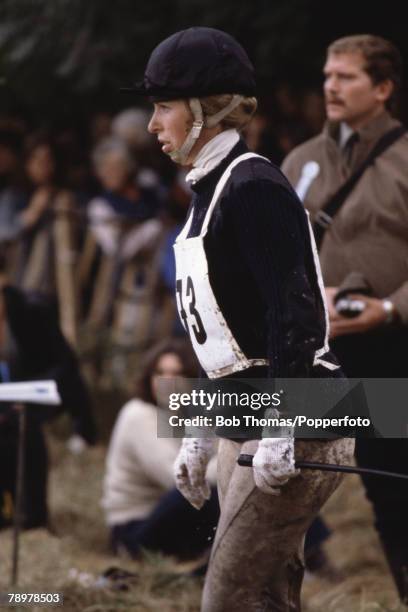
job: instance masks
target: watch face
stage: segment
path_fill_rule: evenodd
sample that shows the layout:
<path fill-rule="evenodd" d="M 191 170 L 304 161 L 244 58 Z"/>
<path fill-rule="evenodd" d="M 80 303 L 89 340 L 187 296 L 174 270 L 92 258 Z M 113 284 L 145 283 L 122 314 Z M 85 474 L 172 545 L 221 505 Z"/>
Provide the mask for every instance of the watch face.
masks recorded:
<path fill-rule="evenodd" d="M 387 324 L 392 322 L 394 317 L 394 307 L 393 303 L 389 300 L 385 299 L 386 300 L 382 300 L 382 302 L 383 308 L 387 315 L 385 322 L 387 323 Z"/>

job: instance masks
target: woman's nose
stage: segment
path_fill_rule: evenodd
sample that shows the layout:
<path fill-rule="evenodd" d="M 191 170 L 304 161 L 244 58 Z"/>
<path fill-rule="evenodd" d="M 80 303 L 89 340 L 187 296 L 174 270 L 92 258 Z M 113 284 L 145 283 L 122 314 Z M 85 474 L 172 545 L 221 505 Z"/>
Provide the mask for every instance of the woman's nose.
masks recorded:
<path fill-rule="evenodd" d="M 157 132 L 157 129 L 156 112 L 154 111 L 151 117 L 147 127 L 149 133 L 153 133 Z"/>

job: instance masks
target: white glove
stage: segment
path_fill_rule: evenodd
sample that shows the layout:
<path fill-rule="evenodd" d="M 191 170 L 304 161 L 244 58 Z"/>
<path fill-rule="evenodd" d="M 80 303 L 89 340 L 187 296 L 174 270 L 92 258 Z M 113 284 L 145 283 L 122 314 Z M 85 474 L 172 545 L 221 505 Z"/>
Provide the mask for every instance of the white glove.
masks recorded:
<path fill-rule="evenodd" d="M 295 461 L 294 448 L 295 440 L 293 437 L 285 438 L 264 438 L 260 440 L 258 447 L 253 459 L 253 473 L 256 486 L 265 493 L 276 495 L 280 495 L 280 487 L 286 483 L 292 478 L 299 474 L 299 470 L 295 468 Z"/>
<path fill-rule="evenodd" d="M 212 455 L 214 440 L 206 438 L 184 438 L 178 455 L 174 465 L 174 472 L 177 488 L 182 494 L 196 509 L 200 509 L 203 505 L 210 497 L 210 487 L 206 477 L 206 472 L 208 463 Z"/>

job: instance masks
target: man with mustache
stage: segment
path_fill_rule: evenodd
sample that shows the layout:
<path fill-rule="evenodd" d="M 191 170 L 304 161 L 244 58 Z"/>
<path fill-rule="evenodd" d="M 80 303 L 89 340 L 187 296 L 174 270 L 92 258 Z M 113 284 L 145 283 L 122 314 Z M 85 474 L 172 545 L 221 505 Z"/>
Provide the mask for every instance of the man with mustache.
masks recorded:
<path fill-rule="evenodd" d="M 332 347 L 348 377 L 378 378 L 406 377 L 408 373 L 406 354 L 408 343 L 408 137 L 399 123 L 392 116 L 401 79 L 402 67 L 399 52 L 389 41 L 370 35 L 354 35 L 337 40 L 329 46 L 324 71 L 324 91 L 327 115 L 327 122 L 321 134 L 296 148 L 284 161 L 283 170 L 298 192 L 312 218 L 316 235 L 320 240 L 320 258 L 328 300 Z M 408 595 L 408 487 L 405 481 L 364 477 L 364 484 L 375 513 L 377 529 L 401 598 L 406 599 Z M 356 440 L 356 460 L 362 466 L 403 472 L 407 470 L 408 442 L 404 439 L 360 439 Z M 364 170 L 337 208 L 327 208 L 327 204 L 350 177 L 355 174 L 380 141 L 384 144 L 383 149 Z"/>

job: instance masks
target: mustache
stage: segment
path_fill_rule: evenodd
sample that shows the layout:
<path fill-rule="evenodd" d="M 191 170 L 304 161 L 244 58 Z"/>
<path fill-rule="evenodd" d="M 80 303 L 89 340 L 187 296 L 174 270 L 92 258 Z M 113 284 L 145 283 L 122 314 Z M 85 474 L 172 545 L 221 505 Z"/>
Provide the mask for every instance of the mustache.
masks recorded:
<path fill-rule="evenodd" d="M 326 96 L 325 100 L 326 104 L 328 103 L 332 103 L 342 105 L 344 105 L 344 101 L 340 99 L 339 98 Z"/>

